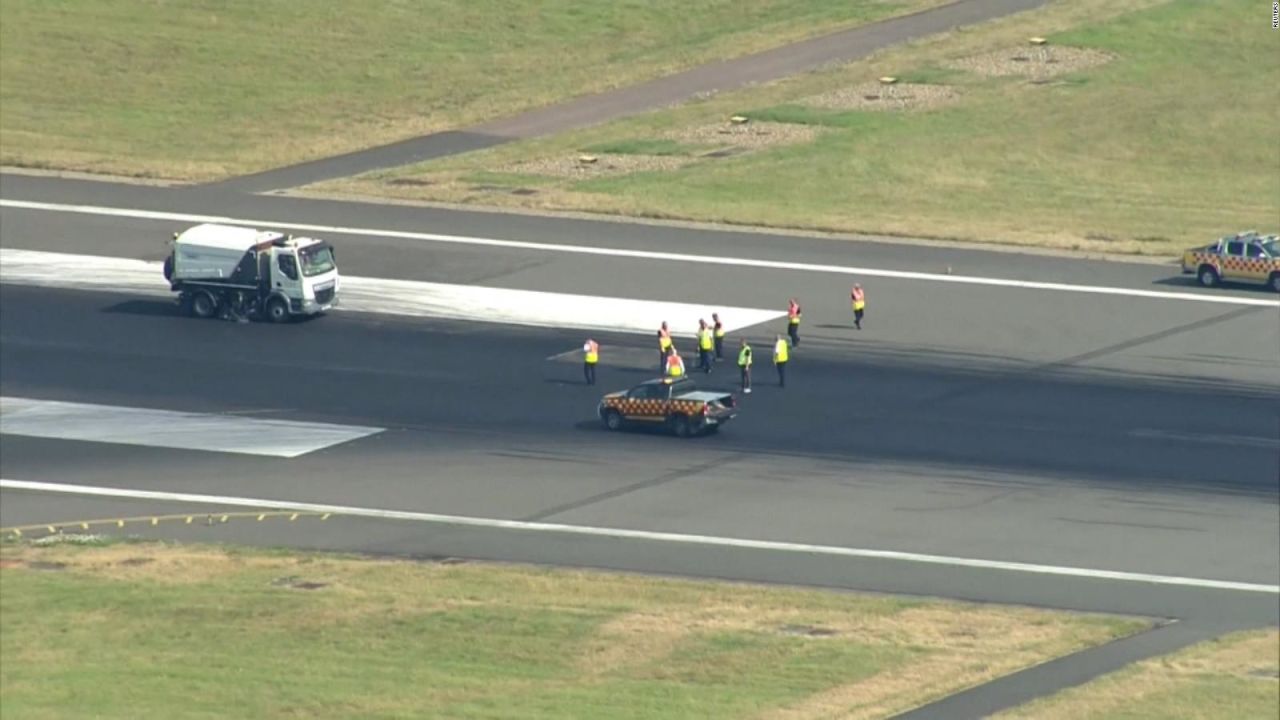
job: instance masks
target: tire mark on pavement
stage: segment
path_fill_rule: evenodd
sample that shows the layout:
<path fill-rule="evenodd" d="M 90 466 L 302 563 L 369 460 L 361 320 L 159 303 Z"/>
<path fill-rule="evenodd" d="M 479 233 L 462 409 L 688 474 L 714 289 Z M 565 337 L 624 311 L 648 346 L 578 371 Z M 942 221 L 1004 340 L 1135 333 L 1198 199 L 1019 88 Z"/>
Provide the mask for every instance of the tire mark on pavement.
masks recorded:
<path fill-rule="evenodd" d="M 1003 386 L 1009 378 L 1030 376 L 1067 368 L 1189 332 L 1206 328 L 1216 324 L 1240 318 L 1263 309 L 1259 307 L 1244 307 L 1211 317 L 1127 340 L 1087 352 L 1053 361 L 998 374 L 994 377 L 959 387 L 920 402 L 922 408 Z"/>
<path fill-rule="evenodd" d="M 711 469 L 725 465 L 747 457 L 747 453 L 738 452 L 723 456 L 704 462 L 683 467 L 653 478 L 620 487 L 615 489 L 549 508 L 519 520 L 526 522 L 534 522 L 543 520 L 553 516 L 632 493 L 666 484 L 674 481 L 691 477 Z"/>

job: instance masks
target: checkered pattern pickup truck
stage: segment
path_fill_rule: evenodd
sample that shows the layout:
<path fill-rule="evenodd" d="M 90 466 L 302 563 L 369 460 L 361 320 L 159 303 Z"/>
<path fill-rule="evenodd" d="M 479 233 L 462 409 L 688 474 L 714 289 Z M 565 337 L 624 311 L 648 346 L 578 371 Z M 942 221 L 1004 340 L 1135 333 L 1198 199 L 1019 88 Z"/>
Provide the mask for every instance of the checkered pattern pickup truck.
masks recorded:
<path fill-rule="evenodd" d="M 1224 237 L 1207 246 L 1187 250 L 1182 257 L 1182 270 L 1184 274 L 1195 274 L 1202 285 L 1212 287 L 1224 282 L 1241 282 L 1267 285 L 1273 291 L 1280 292 L 1280 236 L 1274 235 L 1260 236 L 1255 231 Z"/>
<path fill-rule="evenodd" d="M 687 378 L 663 378 L 644 382 L 628 390 L 609 393 L 603 397 L 598 406 L 598 416 L 609 430 L 619 430 L 629 425 L 647 425 L 665 428 L 682 437 L 714 432 L 737 415 L 737 403 L 733 394 L 713 391 L 699 391 L 693 381 Z"/>

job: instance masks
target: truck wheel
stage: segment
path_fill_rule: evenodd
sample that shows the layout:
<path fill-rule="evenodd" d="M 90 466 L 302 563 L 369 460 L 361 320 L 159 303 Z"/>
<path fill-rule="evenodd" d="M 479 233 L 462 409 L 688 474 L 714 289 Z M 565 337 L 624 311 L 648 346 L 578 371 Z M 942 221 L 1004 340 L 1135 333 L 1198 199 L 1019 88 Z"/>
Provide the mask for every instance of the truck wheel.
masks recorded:
<path fill-rule="evenodd" d="M 620 413 L 615 410 L 606 410 L 603 417 L 604 426 L 612 431 L 617 431 L 621 429 L 623 425 L 623 419 Z"/>
<path fill-rule="evenodd" d="M 269 320 L 274 323 L 283 323 L 289 319 L 289 313 L 288 306 L 284 300 L 278 297 L 269 299 L 266 305 L 266 314 Z"/>
<path fill-rule="evenodd" d="M 191 296 L 190 303 L 191 312 L 196 317 L 204 319 L 212 318 L 217 314 L 218 303 L 211 293 L 202 290 L 196 292 Z"/>
<path fill-rule="evenodd" d="M 172 254 L 165 258 L 163 266 L 163 274 L 166 280 L 171 282 L 174 270 L 174 257 Z"/>
<path fill-rule="evenodd" d="M 1198 278 L 1201 285 L 1205 287 L 1213 287 L 1217 285 L 1219 281 L 1218 272 L 1212 266 L 1206 265 L 1200 268 L 1198 272 Z"/>
<path fill-rule="evenodd" d="M 691 437 L 691 429 L 687 416 L 676 415 L 672 422 L 672 427 L 676 436 L 683 438 Z"/>
<path fill-rule="evenodd" d="M 1270 289 L 1275 292 L 1280 293 L 1280 272 L 1273 272 L 1270 277 L 1269 284 Z"/>

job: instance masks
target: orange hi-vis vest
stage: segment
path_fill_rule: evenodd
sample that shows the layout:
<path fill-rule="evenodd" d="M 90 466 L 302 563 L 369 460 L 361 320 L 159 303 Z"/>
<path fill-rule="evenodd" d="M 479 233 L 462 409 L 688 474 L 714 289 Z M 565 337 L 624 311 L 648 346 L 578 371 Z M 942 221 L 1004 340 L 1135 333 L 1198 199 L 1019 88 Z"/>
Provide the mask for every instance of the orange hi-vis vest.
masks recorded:
<path fill-rule="evenodd" d="M 682 357 L 678 354 L 674 353 L 667 357 L 667 374 L 672 377 L 678 377 L 684 375 L 684 365 Z"/>
<path fill-rule="evenodd" d="M 789 308 L 788 312 L 789 318 L 789 323 L 793 325 L 797 325 L 800 323 L 801 315 L 800 305 L 796 304 L 792 304 Z"/>
<path fill-rule="evenodd" d="M 598 343 L 590 339 L 584 346 L 585 362 L 589 364 L 594 364 L 598 362 L 598 356 L 599 348 Z"/>

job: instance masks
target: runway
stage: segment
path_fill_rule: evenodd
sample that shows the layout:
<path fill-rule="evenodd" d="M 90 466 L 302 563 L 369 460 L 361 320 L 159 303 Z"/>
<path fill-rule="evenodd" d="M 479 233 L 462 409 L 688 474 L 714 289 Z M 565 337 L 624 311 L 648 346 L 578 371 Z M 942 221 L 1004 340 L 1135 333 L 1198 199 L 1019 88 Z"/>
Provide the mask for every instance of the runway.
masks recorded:
<path fill-rule="evenodd" d="M 58 401 L 198 416 L 377 428 L 374 432 L 290 456 L 95 442 L 22 432 L 8 409 L 0 445 L 0 478 L 184 493 L 974 559 L 1275 586 L 1280 578 L 1280 316 L 1274 295 L 1241 287 L 1210 293 L 1222 302 L 879 276 L 864 279 L 871 307 L 865 331 L 851 328 L 846 274 L 455 243 L 363 232 L 331 235 L 344 273 L 409 281 L 683 303 L 693 307 L 784 308 L 787 297 L 801 297 L 806 318 L 785 389 L 776 388 L 766 349 L 783 326 L 775 320 L 734 331 L 757 347 L 756 392 L 743 398 L 742 414 L 718 435 L 687 442 L 651 433 L 610 434 L 593 416 L 598 396 L 652 376 L 658 360 L 650 338 L 639 332 L 593 332 L 603 347 L 599 387 L 583 386 L 577 352 L 585 334 L 567 316 L 563 327 L 523 328 L 500 323 L 339 311 L 314 321 L 280 326 L 193 321 L 160 296 L 0 284 L 0 396 L 30 403 Z M 363 551 L 556 563 L 942 596 L 1178 618 L 1189 642 L 1222 629 L 1280 623 L 1277 595 L 862 557 L 535 532 L 338 516 L 322 525 L 156 529 L 161 534 Z M 0 183 L 3 199 L 274 219 L 293 223 L 914 272 L 943 270 L 994 279 L 1200 294 L 1169 267 L 663 227 L 84 183 L 5 175 Z M 158 261 L 174 221 L 2 207 L 0 245 L 13 249 Z M 53 494 L 0 488 L 0 526 L 210 508 L 176 502 Z M 698 382 L 734 390 L 736 374 L 722 364 Z M 1113 658 L 1076 660 L 1099 673 L 1126 658 L 1123 645 Z"/>

